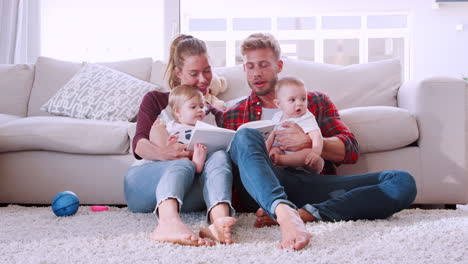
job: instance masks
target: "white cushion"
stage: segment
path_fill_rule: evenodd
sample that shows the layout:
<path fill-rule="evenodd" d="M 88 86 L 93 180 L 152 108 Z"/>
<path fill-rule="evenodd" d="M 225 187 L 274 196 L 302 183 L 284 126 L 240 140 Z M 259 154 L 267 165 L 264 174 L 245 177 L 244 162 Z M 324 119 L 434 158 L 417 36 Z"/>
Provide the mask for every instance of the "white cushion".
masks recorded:
<path fill-rule="evenodd" d="M 27 107 L 30 94 L 34 78 L 34 66 L 25 64 L 9 65 L 6 64 L 0 65 L 0 113 L 15 115 L 24 117 L 27 113 Z"/>
<path fill-rule="evenodd" d="M 128 152 L 129 146 L 129 141 L 128 130 L 132 123 L 126 122 L 113 122 L 70 118 L 66 117 L 30 117 L 14 120 L 0 126 L 0 152 L 31 150 L 46 150 L 71 153 L 92 154 L 124 154 Z"/>
<path fill-rule="evenodd" d="M 250 87 L 249 87 L 246 79 L 246 75 L 243 69 L 243 65 L 235 65 L 237 66 L 214 68 L 214 72 L 221 76 L 225 77 L 227 82 L 227 90 L 223 93 L 219 95 L 220 100 L 228 101 L 244 96 L 250 95 L 251 91 Z"/>
<path fill-rule="evenodd" d="M 417 140 L 419 136 L 419 132 L 416 119 L 409 111 L 396 107 L 374 106 L 372 107 L 364 107 L 352 108 L 339 111 L 341 118 L 351 130 L 357 139 L 361 153 L 375 152 L 395 149 L 407 146 Z"/>
<path fill-rule="evenodd" d="M 131 121 L 137 114 L 143 96 L 149 91 L 158 89 L 158 86 L 148 83 L 116 70 L 97 64 L 86 63 L 78 73 L 73 78 L 42 106 L 41 110 L 45 111 L 52 114 L 85 119 L 89 119 L 113 121 Z"/>
<path fill-rule="evenodd" d="M 80 70 L 82 63 L 77 63 L 58 60 L 45 57 L 39 57 L 35 65 L 35 78 L 28 106 L 28 116 L 51 115 L 44 111 L 40 110 L 40 107 L 62 87 Z M 97 63 L 128 74 L 138 79 L 145 81 L 149 81 L 151 72 L 152 58 L 143 58 L 139 59 L 104 63 Z"/>
<path fill-rule="evenodd" d="M 291 75 L 301 78 L 305 83 L 307 89 L 311 91 L 316 90 L 326 93 L 336 105 L 338 109 L 343 109 L 355 107 L 372 106 L 397 106 L 396 94 L 401 84 L 401 66 L 399 61 L 395 59 L 345 66 L 317 63 L 308 61 L 293 59 L 284 59 L 284 67 L 279 76 Z M 227 101 L 250 94 L 251 90 L 246 80 L 246 76 L 242 64 L 237 66 L 216 68 L 214 70 L 217 74 L 226 78 L 228 85 L 228 90 L 219 96 L 223 100 Z"/>
<path fill-rule="evenodd" d="M 368 106 L 397 106 L 396 94 L 401 84 L 401 66 L 399 61 L 395 59 L 345 66 L 331 65 L 299 60 L 285 59 L 284 68 L 280 76 L 288 75 L 292 75 L 303 79 L 308 90 L 315 90 L 324 92 L 329 96 L 339 109 Z"/>
<path fill-rule="evenodd" d="M 21 118 L 20 116 L 5 114 L 1 114 L 0 112 L 0 125 L 4 124 L 13 120 L 15 120 Z"/>
<path fill-rule="evenodd" d="M 170 91 L 170 88 L 168 82 L 168 76 L 165 75 L 166 68 L 168 64 L 162 61 L 154 61 L 152 65 L 151 75 L 150 82 L 161 87 L 162 87 L 161 91 Z"/>

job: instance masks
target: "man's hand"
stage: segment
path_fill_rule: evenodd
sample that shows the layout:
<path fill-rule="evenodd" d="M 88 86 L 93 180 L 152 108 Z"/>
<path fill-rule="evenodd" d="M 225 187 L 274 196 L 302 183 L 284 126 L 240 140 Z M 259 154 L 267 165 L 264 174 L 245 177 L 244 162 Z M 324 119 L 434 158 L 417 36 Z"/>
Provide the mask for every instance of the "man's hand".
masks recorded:
<path fill-rule="evenodd" d="M 312 144 L 310 136 L 303 132 L 302 128 L 295 123 L 290 122 L 286 122 L 281 126 L 287 129 L 274 131 L 276 139 L 282 150 L 295 152 L 301 150 L 305 148 L 311 148 Z"/>

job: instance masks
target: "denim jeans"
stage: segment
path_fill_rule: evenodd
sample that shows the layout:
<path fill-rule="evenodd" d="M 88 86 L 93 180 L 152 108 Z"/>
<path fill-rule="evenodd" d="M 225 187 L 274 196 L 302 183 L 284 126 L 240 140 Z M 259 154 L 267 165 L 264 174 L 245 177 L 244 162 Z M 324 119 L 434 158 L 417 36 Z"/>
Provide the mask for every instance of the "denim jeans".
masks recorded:
<path fill-rule="evenodd" d="M 413 202 L 416 196 L 416 185 L 412 176 L 404 171 L 387 171 L 351 176 L 323 175 L 287 168 L 282 169 L 274 166 L 267 153 L 263 137 L 256 129 L 240 129 L 236 134 L 231 145 L 230 154 L 234 167 L 237 166 L 238 173 L 234 173 L 234 182 L 241 198 L 242 205 L 249 211 L 254 211 L 260 206 L 275 220 L 274 211 L 278 203 L 292 204 L 293 208 L 301 207 L 315 216 L 318 220 L 329 221 L 341 221 L 363 219 L 382 219 L 406 208 Z"/>
<path fill-rule="evenodd" d="M 124 192 L 128 207 L 133 212 L 142 213 L 157 212 L 157 208 L 161 202 L 169 198 L 176 198 L 179 204 L 179 210 L 182 212 L 200 211 L 206 209 L 209 213 L 212 207 L 220 203 L 226 203 L 231 207 L 231 215 L 235 212 L 231 206 L 232 186 L 232 176 L 231 163 L 228 154 L 224 151 L 219 151 L 208 154 L 202 173 L 196 175 L 194 163 L 187 159 L 182 159 L 170 161 L 157 161 L 138 166 L 131 166 L 124 178 Z"/>

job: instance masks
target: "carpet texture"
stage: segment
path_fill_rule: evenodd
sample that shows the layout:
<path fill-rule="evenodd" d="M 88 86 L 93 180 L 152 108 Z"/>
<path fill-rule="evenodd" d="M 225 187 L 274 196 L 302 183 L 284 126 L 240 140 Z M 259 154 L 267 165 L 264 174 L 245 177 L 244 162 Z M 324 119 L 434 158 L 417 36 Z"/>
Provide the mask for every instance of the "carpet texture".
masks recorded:
<path fill-rule="evenodd" d="M 320 222 L 307 224 L 308 231 L 313 235 L 312 242 L 303 250 L 297 252 L 275 249 L 281 234 L 276 226 L 258 229 L 253 227 L 254 214 L 239 214 L 233 237 L 238 244 L 199 248 L 154 242 L 149 239 L 149 234 L 156 224 L 154 214 L 132 214 L 125 208 L 117 208 L 111 207 L 109 211 L 99 212 L 92 212 L 88 206 L 81 206 L 77 214 L 71 217 L 56 217 L 52 212 L 50 207 L 25 207 L 11 205 L 0 209 L 0 263 L 468 263 L 468 206 L 458 206 L 457 210 L 431 210 L 413 209 L 405 210 L 385 220 L 328 223 Z M 197 231 L 206 225 L 204 213 L 183 214 L 184 221 Z"/>

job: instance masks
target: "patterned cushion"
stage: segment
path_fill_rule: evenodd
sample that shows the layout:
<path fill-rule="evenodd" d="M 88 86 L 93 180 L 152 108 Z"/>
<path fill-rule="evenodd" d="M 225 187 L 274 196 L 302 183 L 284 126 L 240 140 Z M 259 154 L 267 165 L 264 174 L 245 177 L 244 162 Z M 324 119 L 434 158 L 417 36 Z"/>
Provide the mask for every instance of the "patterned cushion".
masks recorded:
<path fill-rule="evenodd" d="M 159 87 L 116 70 L 97 64 L 86 63 L 78 73 L 73 78 L 42 106 L 41 110 L 47 111 L 52 114 L 85 119 L 90 119 L 114 121 L 131 121 L 137 114 L 143 96 L 149 91 L 159 89 Z"/>

